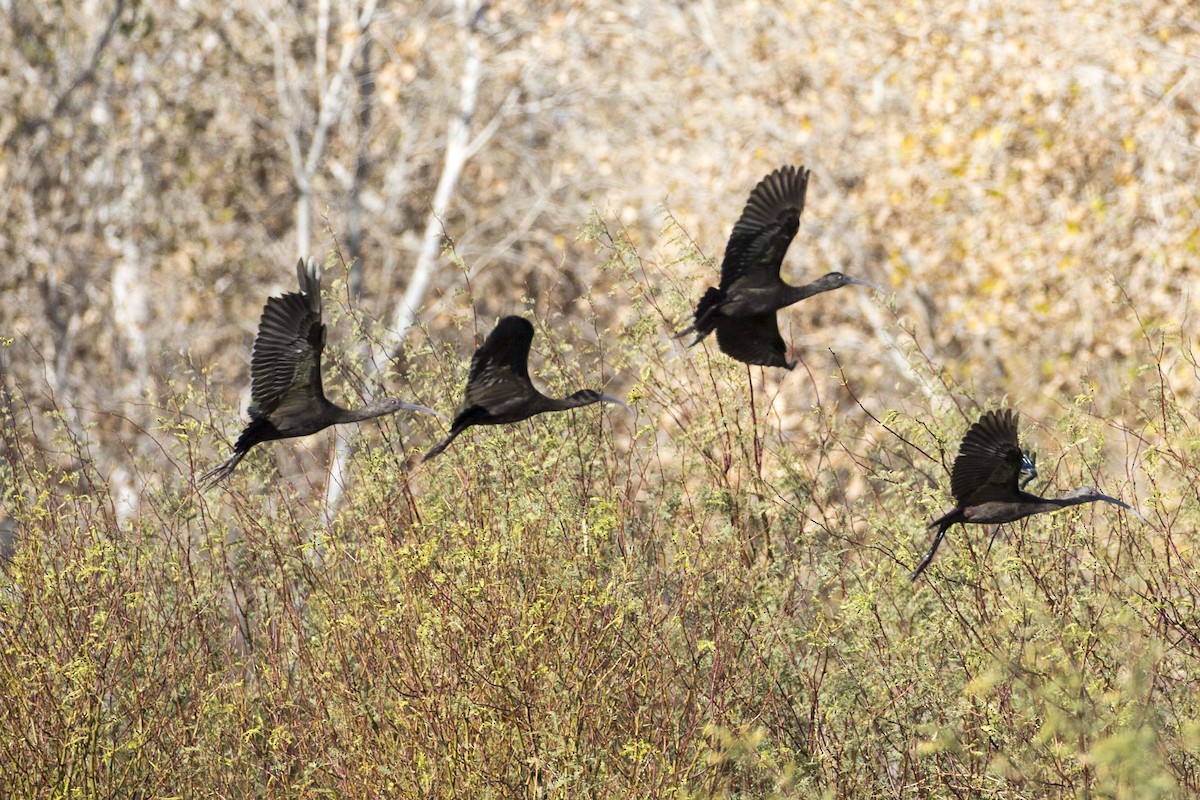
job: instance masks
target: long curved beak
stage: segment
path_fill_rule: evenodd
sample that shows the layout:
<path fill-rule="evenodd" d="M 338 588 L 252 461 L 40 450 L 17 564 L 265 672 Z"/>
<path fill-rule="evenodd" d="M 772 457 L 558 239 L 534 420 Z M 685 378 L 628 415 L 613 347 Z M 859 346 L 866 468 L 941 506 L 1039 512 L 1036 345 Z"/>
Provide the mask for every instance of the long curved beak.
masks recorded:
<path fill-rule="evenodd" d="M 618 405 L 627 410 L 630 410 L 629 406 L 624 402 L 611 396 L 605 395 L 599 395 L 599 402 L 605 402 Z"/>
<path fill-rule="evenodd" d="M 878 285 L 869 281 L 848 276 L 846 281 L 850 284 L 868 287 L 882 294 L 884 290 Z"/>
<path fill-rule="evenodd" d="M 1102 494 L 1098 494 L 1097 499 L 1119 506 L 1129 511 L 1141 521 L 1147 525 L 1151 524 L 1149 520 L 1140 513 L 1137 509 L 1121 500 Z"/>
<path fill-rule="evenodd" d="M 448 420 L 448 417 L 441 413 L 430 408 L 418 404 L 406 403 L 402 402 L 400 405 L 401 409 L 405 410 L 416 411 L 432 415 L 444 420 Z"/>

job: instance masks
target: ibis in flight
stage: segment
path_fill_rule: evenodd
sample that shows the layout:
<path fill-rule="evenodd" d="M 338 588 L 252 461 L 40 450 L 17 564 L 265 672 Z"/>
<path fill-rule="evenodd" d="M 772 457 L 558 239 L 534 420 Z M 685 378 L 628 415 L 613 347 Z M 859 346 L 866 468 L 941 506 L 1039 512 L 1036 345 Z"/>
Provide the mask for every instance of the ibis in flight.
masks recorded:
<path fill-rule="evenodd" d="M 1076 488 L 1057 498 L 1045 498 L 1023 491 L 1022 487 L 1036 475 L 1036 456 L 1021 448 L 1018 440 L 1017 413 L 1012 409 L 987 412 L 967 430 L 951 470 L 951 490 L 956 506 L 931 523 L 929 529 L 936 529 L 936 535 L 929 551 L 912 572 L 911 577 L 914 581 L 931 562 L 947 530 L 954 524 L 997 524 L 1015 521 L 1034 514 L 1056 511 L 1070 506 L 1102 501 L 1127 509 L 1144 522 L 1145 518 L 1131 506 L 1118 499 L 1103 494 L 1093 487 Z"/>
<path fill-rule="evenodd" d="M 209 488 L 230 475 L 252 447 L 263 442 L 312 434 L 335 424 L 357 422 L 406 410 L 438 415 L 430 408 L 388 397 L 357 409 L 346 409 L 329 401 L 322 390 L 321 355 L 326 341 L 326 328 L 322 321 L 320 290 L 321 273 L 319 264 L 311 258 L 296 265 L 300 291 L 268 299 L 261 315 L 251 361 L 251 402 L 249 408 L 250 421 L 236 441 L 233 455 L 200 477 L 202 488 Z"/>
<path fill-rule="evenodd" d="M 423 457 L 424 462 L 443 452 L 457 436 L 472 425 L 493 425 L 517 422 L 541 413 L 566 410 L 601 402 L 611 403 L 627 407 L 620 400 L 589 389 L 580 390 L 564 398 L 550 398 L 534 388 L 528 373 L 527 362 L 534 331 L 533 325 L 522 317 L 509 316 L 502 318 L 473 356 L 463 402 L 452 422 L 449 435 Z"/>
<path fill-rule="evenodd" d="M 810 173 L 805 167 L 786 165 L 769 174 L 755 186 L 740 217 L 733 228 L 722 263 L 719 287 L 709 287 L 696 307 L 693 324 L 675 338 L 696 332 L 693 347 L 715 330 L 720 350 L 743 363 L 792 369 L 797 362 L 786 359 L 786 346 L 780 334 L 776 318 L 777 311 L 811 296 L 850 285 L 860 285 L 878 289 L 874 284 L 837 272 L 831 272 L 804 286 L 792 286 L 783 281 L 779 273 L 785 254 L 798 230 Z"/>

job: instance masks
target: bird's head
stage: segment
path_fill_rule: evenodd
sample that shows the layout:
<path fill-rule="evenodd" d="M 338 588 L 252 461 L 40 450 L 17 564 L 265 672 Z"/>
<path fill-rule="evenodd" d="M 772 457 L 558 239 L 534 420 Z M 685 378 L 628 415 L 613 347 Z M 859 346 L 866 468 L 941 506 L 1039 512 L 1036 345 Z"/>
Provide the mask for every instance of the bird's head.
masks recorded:
<path fill-rule="evenodd" d="M 868 287 L 878 291 L 882 291 L 879 286 L 873 283 L 847 275 L 841 272 L 836 271 L 830 272 L 819 278 L 817 282 L 820 291 L 828 291 L 850 285 L 859 285 Z"/>
<path fill-rule="evenodd" d="M 1081 500 L 1108 500 L 1123 505 L 1121 502 L 1102 494 L 1096 487 L 1086 486 L 1073 489 L 1066 493 L 1062 499 Z"/>
<path fill-rule="evenodd" d="M 391 397 L 386 397 L 376 402 L 376 407 L 383 413 L 393 413 L 398 411 L 402 408 L 403 404 L 399 399 Z"/>
<path fill-rule="evenodd" d="M 1059 499 L 1066 501 L 1070 504 L 1074 504 L 1101 501 L 1116 505 L 1129 511 L 1143 522 L 1149 524 L 1148 520 L 1134 507 L 1116 498 L 1104 494 L 1095 487 L 1088 486 L 1073 489 Z"/>
<path fill-rule="evenodd" d="M 628 408 L 626 404 L 620 400 L 611 396 L 605 395 L 590 389 L 583 389 L 570 395 L 568 399 L 578 406 L 588 405 L 600 402 L 615 404 L 623 407 Z"/>

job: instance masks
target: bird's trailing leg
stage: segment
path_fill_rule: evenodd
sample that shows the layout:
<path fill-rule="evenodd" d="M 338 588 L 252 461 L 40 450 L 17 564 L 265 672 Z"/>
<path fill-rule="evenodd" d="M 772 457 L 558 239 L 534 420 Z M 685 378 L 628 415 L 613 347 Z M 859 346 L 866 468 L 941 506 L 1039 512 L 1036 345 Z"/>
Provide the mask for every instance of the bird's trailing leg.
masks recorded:
<path fill-rule="evenodd" d="M 928 553 L 915 568 L 909 577 L 912 581 L 916 580 L 932 561 L 945 534 L 952 525 L 965 522 L 966 518 L 961 508 L 955 507 L 942 516 L 930 523 L 928 529 L 937 528 L 937 533 Z"/>
<path fill-rule="evenodd" d="M 247 450 L 237 450 L 234 454 L 214 468 L 201 475 L 197 483 L 198 489 L 203 492 L 215 486 L 229 476 L 240 462 L 247 455 Z"/>
<path fill-rule="evenodd" d="M 939 547 L 946 532 L 950 525 L 939 526 L 937 534 L 929 550 L 925 556 L 914 569 L 910 576 L 910 581 L 915 581 L 928 566 L 933 559 Z"/>
<path fill-rule="evenodd" d="M 992 536 L 989 539 L 989 543 L 984 555 L 985 561 L 990 554 L 990 551 L 994 543 L 994 542 L 1000 531 L 1000 526 L 996 525 L 994 528 Z"/>
<path fill-rule="evenodd" d="M 422 463 L 428 461 L 442 452 L 448 447 L 461 432 L 461 430 L 452 430 L 450 434 L 442 441 L 423 456 Z"/>

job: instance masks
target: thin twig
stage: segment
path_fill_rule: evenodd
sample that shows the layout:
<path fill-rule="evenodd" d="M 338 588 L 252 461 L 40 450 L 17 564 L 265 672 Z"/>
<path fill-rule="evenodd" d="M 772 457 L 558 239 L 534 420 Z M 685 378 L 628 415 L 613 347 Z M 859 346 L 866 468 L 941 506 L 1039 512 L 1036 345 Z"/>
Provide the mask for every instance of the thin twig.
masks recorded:
<path fill-rule="evenodd" d="M 902 442 L 920 453 L 932 461 L 937 461 L 930 454 L 881 421 L 865 407 L 851 387 L 836 353 L 830 348 L 832 354 L 839 371 L 843 386 L 851 397 L 862 411 L 875 422 Z"/>

